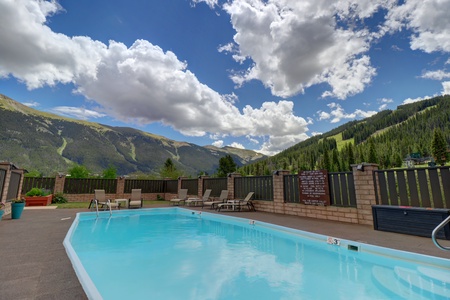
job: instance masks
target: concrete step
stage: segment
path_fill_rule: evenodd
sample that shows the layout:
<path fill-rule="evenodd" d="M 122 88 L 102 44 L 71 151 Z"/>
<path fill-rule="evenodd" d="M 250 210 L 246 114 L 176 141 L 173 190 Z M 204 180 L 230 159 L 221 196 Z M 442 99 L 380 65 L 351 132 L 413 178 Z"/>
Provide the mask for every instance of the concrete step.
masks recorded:
<path fill-rule="evenodd" d="M 421 294 L 426 295 L 430 297 L 430 299 L 450 299 L 450 286 L 445 283 L 439 282 L 431 279 L 425 276 L 421 276 L 421 274 L 417 271 L 412 269 L 400 267 L 395 267 L 394 272 L 397 278 L 408 287 L 409 287 Z M 429 271 L 430 275 L 435 276 L 439 276 L 437 273 L 433 274 Z M 446 275 L 449 276 L 449 274 Z"/>
<path fill-rule="evenodd" d="M 415 292 L 412 288 L 407 286 L 399 280 L 393 270 L 391 269 L 379 266 L 374 266 L 372 269 L 372 275 L 375 281 L 382 290 L 386 293 L 388 297 L 387 299 L 404 299 L 425 300 L 430 300 L 430 298 Z"/>

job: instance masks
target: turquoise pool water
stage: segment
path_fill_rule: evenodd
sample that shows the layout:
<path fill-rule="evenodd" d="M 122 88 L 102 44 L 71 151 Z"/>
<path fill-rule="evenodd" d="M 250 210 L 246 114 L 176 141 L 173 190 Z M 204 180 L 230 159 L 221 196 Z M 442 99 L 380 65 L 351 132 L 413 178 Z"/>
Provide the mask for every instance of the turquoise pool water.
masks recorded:
<path fill-rule="evenodd" d="M 110 217 L 109 212 L 100 213 L 98 220 L 95 213 L 79 213 L 65 238 L 64 245 L 82 285 L 89 299 L 247 299 L 450 299 L 450 260 L 393 250 L 286 228 L 261 222 L 206 213 L 200 213 L 180 208 L 160 208 L 117 211 Z"/>

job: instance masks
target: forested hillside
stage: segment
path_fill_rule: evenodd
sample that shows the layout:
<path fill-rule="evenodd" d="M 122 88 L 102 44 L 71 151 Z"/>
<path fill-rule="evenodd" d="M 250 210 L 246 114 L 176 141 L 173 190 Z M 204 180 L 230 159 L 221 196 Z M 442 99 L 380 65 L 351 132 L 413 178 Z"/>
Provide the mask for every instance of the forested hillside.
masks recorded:
<path fill-rule="evenodd" d="M 254 161 L 266 157 L 251 150 L 237 149 L 229 147 L 219 148 L 211 146 L 203 147 L 190 143 L 174 141 L 164 137 L 131 128 L 113 127 L 91 122 L 77 120 L 39 111 L 25 106 L 5 96 L 0 94 L 0 161 L 8 161 L 31 172 L 49 176 L 61 172 L 67 172 L 73 165 L 81 165 L 86 167 L 92 175 L 99 174 L 111 166 L 117 169 L 118 174 L 129 175 L 158 175 L 166 160 L 170 158 L 177 169 L 186 176 L 195 176 L 201 173 L 214 174 L 217 170 L 220 158 L 231 155 L 237 165 L 241 166 L 250 161 Z"/>
<path fill-rule="evenodd" d="M 396 110 L 385 110 L 369 118 L 359 121 L 353 121 L 345 124 L 327 133 L 312 137 L 270 158 L 242 167 L 240 171 L 245 174 L 260 175 L 267 175 L 278 169 L 289 170 L 293 173 L 303 170 L 326 169 L 331 172 L 348 171 L 351 164 L 365 162 L 377 163 L 381 169 L 404 166 L 403 159 L 412 153 L 418 153 L 422 156 L 432 156 L 431 147 L 434 129 L 440 128 L 448 145 L 450 145 L 450 96 L 446 95 L 414 103 L 398 106 Z"/>

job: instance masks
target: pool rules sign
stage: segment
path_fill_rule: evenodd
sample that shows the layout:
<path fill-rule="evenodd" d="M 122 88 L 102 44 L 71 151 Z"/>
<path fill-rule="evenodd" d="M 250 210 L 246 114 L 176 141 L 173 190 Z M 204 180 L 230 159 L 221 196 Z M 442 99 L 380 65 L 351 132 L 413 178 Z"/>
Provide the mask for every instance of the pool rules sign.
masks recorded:
<path fill-rule="evenodd" d="M 299 174 L 299 180 L 300 200 L 303 204 L 310 205 L 326 206 L 330 205 L 330 197 L 328 181 L 328 172 L 325 170 L 315 170 L 313 171 L 301 171 Z"/>

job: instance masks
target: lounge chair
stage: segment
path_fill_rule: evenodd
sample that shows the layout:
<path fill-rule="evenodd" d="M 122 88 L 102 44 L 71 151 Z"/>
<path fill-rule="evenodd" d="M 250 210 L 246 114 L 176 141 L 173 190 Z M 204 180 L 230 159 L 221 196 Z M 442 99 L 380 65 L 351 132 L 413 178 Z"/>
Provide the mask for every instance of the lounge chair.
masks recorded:
<path fill-rule="evenodd" d="M 203 202 L 203 205 L 210 205 L 210 208 L 213 209 L 215 208 L 215 205 L 223 203 L 228 199 L 228 190 L 222 190 L 218 200 L 208 201 Z"/>
<path fill-rule="evenodd" d="M 181 203 L 186 201 L 187 199 L 187 194 L 188 190 L 186 189 L 180 189 L 178 195 L 178 197 L 170 200 L 171 201 L 173 205 L 181 205 Z"/>
<path fill-rule="evenodd" d="M 193 203 L 195 207 L 197 203 L 201 203 L 203 208 L 203 204 L 204 202 L 209 200 L 210 196 L 212 190 L 210 189 L 206 189 L 204 193 L 202 198 L 189 198 L 184 202 L 188 205 L 191 205 L 189 204 Z"/>
<path fill-rule="evenodd" d="M 245 198 L 243 199 L 238 199 L 228 200 L 224 203 L 218 204 L 217 206 L 217 210 L 219 211 L 224 207 L 226 207 L 234 211 L 237 210 L 241 211 L 243 206 L 247 206 L 248 210 L 251 211 L 256 211 L 251 201 L 249 200 L 253 197 L 254 193 L 255 192 L 249 192 Z"/>
<path fill-rule="evenodd" d="M 128 208 L 142 208 L 143 206 L 143 199 L 141 195 L 141 189 L 132 189 L 131 196 L 128 202 Z"/>
<path fill-rule="evenodd" d="M 97 201 L 97 205 L 101 208 L 105 210 L 109 208 L 109 207 L 114 208 L 120 209 L 120 203 L 117 203 L 113 202 L 109 199 L 106 199 L 106 197 L 105 190 L 94 190 L 94 199 L 92 199 L 90 203 L 88 208 L 91 208 L 95 201 L 96 199 Z"/>

